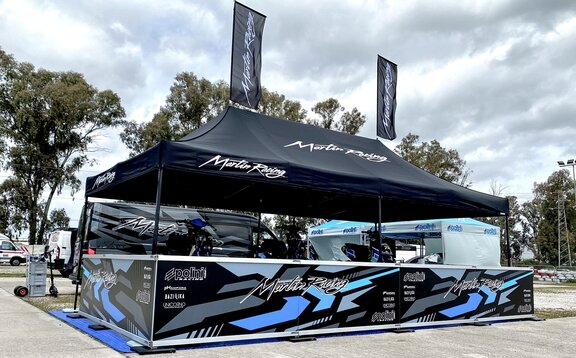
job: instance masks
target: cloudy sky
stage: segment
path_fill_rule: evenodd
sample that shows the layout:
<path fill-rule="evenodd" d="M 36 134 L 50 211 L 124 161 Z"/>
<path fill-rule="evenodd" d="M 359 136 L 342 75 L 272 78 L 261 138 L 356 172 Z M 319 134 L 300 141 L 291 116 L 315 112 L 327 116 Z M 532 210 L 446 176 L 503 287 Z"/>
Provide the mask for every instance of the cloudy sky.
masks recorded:
<path fill-rule="evenodd" d="M 244 4 L 267 16 L 263 39 L 262 86 L 301 102 L 308 110 L 316 103 L 331 97 L 338 99 L 348 110 L 357 107 L 368 118 L 359 135 L 375 139 L 376 79 L 376 62 L 378 54 L 398 64 L 396 128 L 398 139 L 384 142 L 391 149 L 408 133 L 418 134 L 423 141 L 438 140 L 445 148 L 457 150 L 471 171 L 472 189 L 489 193 L 491 182 L 504 189 L 501 195 L 516 195 L 521 202 L 532 199 L 533 183 L 545 181 L 558 168 L 557 161 L 576 158 L 576 2 L 569 0 L 457 0 L 335 1 L 331 0 L 285 1 L 243 0 Z M 74 1 L 0 0 L 0 47 L 19 61 L 55 71 L 73 70 L 84 74 L 89 83 L 101 90 L 111 89 L 120 95 L 129 120 L 149 121 L 163 103 L 178 72 L 190 71 L 211 81 L 224 80 L 229 83 L 233 0 L 78 0 Z M 99 143 L 108 150 L 99 154 L 100 166 L 86 169 L 81 175 L 92 175 L 128 157 L 127 151 L 115 133 L 108 133 Z M 65 207 L 72 218 L 78 217 L 84 193 L 78 193 L 74 202 L 64 193 L 52 207 Z"/>

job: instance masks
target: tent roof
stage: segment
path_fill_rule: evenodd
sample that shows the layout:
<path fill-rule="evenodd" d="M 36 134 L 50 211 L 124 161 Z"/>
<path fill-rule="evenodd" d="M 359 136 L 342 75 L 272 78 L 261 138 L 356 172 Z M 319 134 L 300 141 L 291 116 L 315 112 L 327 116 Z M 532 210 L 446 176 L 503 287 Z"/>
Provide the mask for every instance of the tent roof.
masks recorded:
<path fill-rule="evenodd" d="M 190 205 L 299 216 L 378 222 L 378 201 L 381 197 L 382 221 L 391 221 L 433 218 L 475 216 L 498 216 L 508 212 L 508 200 L 478 192 L 447 182 L 412 165 L 398 156 L 377 140 L 338 132 L 268 116 L 231 107 L 205 125 L 178 141 L 162 141 L 154 147 L 103 172 L 86 180 L 86 196 L 155 203 L 158 193 L 163 204 Z M 157 194 L 160 167 L 162 172 L 160 189 Z"/>

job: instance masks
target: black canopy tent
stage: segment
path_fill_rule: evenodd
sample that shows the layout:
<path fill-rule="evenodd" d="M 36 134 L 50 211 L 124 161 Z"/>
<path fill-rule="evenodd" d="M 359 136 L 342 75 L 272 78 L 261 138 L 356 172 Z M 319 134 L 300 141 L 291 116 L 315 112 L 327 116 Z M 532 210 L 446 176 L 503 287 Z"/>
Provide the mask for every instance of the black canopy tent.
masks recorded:
<path fill-rule="evenodd" d="M 156 220 L 153 253 L 155 249 L 161 204 L 188 205 L 297 216 L 374 222 L 391 221 L 460 217 L 480 217 L 508 215 L 508 200 L 468 189 L 441 179 L 405 161 L 377 140 L 343 133 L 272 117 L 229 106 L 225 111 L 205 125 L 178 141 L 162 141 L 152 148 L 109 169 L 101 174 L 88 178 L 86 184 L 86 196 L 131 201 L 156 203 Z"/>
<path fill-rule="evenodd" d="M 343 133 L 272 117 L 229 106 L 225 111 L 205 125 L 178 141 L 162 141 L 154 147 L 103 172 L 86 180 L 86 196 L 132 201 L 190 205 L 298 216 L 375 222 L 457 217 L 480 217 L 504 215 L 508 213 L 508 200 L 474 191 L 443 180 L 405 161 L 377 140 Z"/>

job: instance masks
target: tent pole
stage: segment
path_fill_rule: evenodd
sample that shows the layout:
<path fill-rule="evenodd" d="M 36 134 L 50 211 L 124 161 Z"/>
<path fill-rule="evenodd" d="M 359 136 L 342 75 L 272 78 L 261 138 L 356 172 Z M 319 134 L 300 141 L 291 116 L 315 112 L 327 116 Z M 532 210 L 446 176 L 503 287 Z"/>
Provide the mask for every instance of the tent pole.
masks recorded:
<path fill-rule="evenodd" d="M 507 259 L 508 267 L 512 266 L 511 263 L 511 251 L 510 247 L 509 228 L 509 217 L 507 213 L 505 216 L 505 233 L 506 237 L 507 255 Z"/>
<path fill-rule="evenodd" d="M 419 258 L 425 257 L 424 256 L 424 234 L 423 232 L 420 236 L 420 245 Z"/>
<path fill-rule="evenodd" d="M 258 249 L 260 245 L 260 241 L 262 237 L 261 218 L 261 208 L 259 208 L 258 215 L 258 231 L 256 241 L 253 245 L 253 251 L 252 256 L 254 257 L 258 257 Z M 260 205 L 262 203 L 262 199 L 260 199 L 259 201 Z"/>
<path fill-rule="evenodd" d="M 76 280 L 75 293 L 73 310 L 76 312 L 77 308 L 79 293 L 79 284 L 81 276 L 82 266 L 83 251 L 83 247 L 87 230 L 84 229 L 88 227 L 86 222 L 88 218 L 86 214 L 88 209 L 87 207 L 88 203 L 88 198 L 85 196 L 85 200 L 82 212 L 81 211 L 82 220 L 81 224 L 77 232 L 77 241 L 78 239 L 78 235 L 81 235 L 79 246 L 79 252 L 77 269 Z M 76 250 L 73 247 L 72 250 Z"/>
<path fill-rule="evenodd" d="M 155 220 L 153 239 L 152 248 L 152 255 L 157 255 L 157 245 L 159 228 L 160 212 L 161 195 L 162 189 L 163 169 L 161 166 L 158 170 L 157 188 L 156 197 Z"/>
<path fill-rule="evenodd" d="M 378 216 L 377 231 L 378 235 L 379 255 L 378 262 L 383 262 L 382 247 L 381 225 L 382 223 L 382 214 L 381 201 L 382 197 L 380 195 L 378 198 Z"/>

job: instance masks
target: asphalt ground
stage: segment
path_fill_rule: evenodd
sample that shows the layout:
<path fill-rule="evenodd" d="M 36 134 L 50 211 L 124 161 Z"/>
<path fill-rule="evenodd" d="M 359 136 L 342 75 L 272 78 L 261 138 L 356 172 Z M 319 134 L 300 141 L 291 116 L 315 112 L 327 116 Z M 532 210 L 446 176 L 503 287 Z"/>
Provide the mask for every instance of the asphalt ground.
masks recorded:
<path fill-rule="evenodd" d="M 413 332 L 323 336 L 314 341 L 297 342 L 280 341 L 189 349 L 179 349 L 170 357 L 292 357 L 325 357 L 336 358 L 396 356 L 403 357 L 576 357 L 576 317 L 541 321 L 508 321 L 485 326 L 448 326 L 417 330 Z M 137 353 L 122 354 L 14 295 L 14 287 L 25 284 L 25 278 L 0 278 L 0 356 L 21 357 L 137 357 Z M 55 282 L 60 294 L 74 294 L 75 286 L 67 279 L 56 277 Z M 160 357 L 168 354 L 152 354 Z"/>

